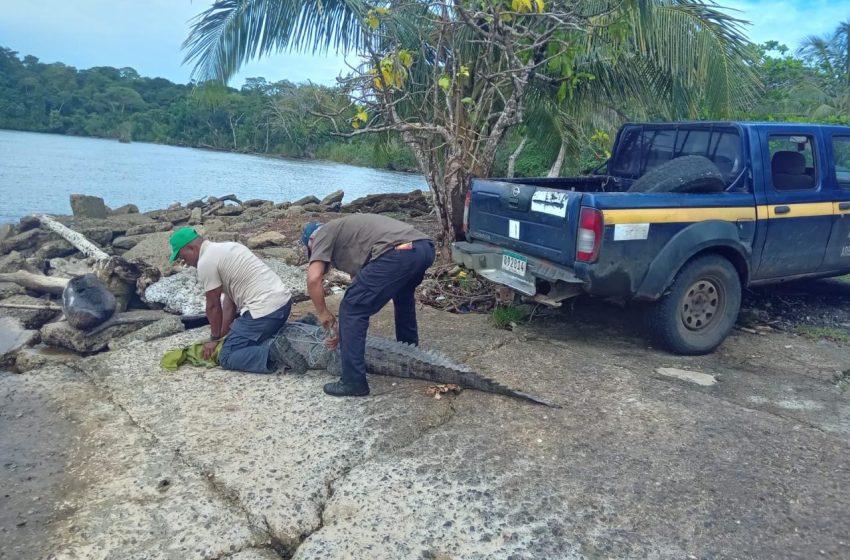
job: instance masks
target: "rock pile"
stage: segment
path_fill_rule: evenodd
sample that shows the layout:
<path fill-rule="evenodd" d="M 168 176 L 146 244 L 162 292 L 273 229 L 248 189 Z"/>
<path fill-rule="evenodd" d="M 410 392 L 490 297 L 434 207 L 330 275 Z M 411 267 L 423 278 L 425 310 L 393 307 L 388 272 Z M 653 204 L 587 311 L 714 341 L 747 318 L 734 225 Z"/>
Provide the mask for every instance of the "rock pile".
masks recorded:
<path fill-rule="evenodd" d="M 421 192 L 367 196 L 343 206 L 344 191 L 336 191 L 321 199 L 312 195 L 290 203 L 256 199 L 242 201 L 232 194 L 220 197 L 210 196 L 184 204 L 176 203 L 166 209 L 141 213 L 132 203 L 113 210 L 108 208 L 102 199 L 85 195 L 71 195 L 72 216 L 26 216 L 17 224 L 0 224 L 0 334 L 0 367 L 28 371 L 52 362 L 68 363 L 86 354 L 120 348 L 176 332 L 187 321 L 195 322 L 205 314 L 205 296 L 196 279 L 195 271 L 169 262 L 168 239 L 174 228 L 190 224 L 211 241 L 239 241 L 252 249 L 284 280 L 297 302 L 306 299 L 306 259 L 296 231 L 310 218 L 333 219 L 319 214 L 338 212 L 405 212 L 414 217 L 431 212 L 428 198 Z M 97 303 L 85 313 L 79 305 L 70 305 L 69 295 L 82 293 L 90 289 Z M 342 273 L 326 278 L 326 291 L 338 291 L 351 280 Z"/>

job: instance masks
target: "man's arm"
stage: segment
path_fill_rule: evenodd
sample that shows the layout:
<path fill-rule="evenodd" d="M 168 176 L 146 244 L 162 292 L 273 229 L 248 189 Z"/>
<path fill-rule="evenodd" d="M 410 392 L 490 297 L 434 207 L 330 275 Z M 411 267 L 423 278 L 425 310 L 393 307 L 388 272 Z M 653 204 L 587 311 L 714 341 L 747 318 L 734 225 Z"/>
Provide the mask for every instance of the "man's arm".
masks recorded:
<path fill-rule="evenodd" d="M 236 305 L 230 297 L 225 293 L 222 308 L 223 313 L 220 332 L 222 337 L 229 333 L 230 327 L 236 315 L 237 311 Z"/>
<path fill-rule="evenodd" d="M 314 306 L 319 320 L 325 328 L 330 328 L 336 320 L 333 315 L 328 309 L 325 300 L 323 280 L 327 263 L 320 261 L 312 261 L 309 266 L 307 276 L 307 282 L 308 294 Z"/>
<path fill-rule="evenodd" d="M 222 291 L 220 287 L 206 292 L 206 315 L 210 325 L 211 335 L 211 340 L 205 343 L 202 353 L 204 359 L 209 359 L 214 352 L 220 338 L 223 336 L 222 327 L 223 311 L 221 301 L 221 295 Z"/>

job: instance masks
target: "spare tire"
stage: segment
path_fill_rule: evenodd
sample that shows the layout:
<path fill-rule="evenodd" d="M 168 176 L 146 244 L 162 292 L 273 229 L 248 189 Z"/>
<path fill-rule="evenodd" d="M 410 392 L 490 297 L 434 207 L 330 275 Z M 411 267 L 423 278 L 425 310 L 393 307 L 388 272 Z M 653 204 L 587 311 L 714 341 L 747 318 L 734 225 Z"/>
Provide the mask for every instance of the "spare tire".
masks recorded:
<path fill-rule="evenodd" d="M 708 158 L 701 156 L 682 156 L 669 161 L 654 168 L 645 174 L 632 184 L 628 192 L 661 193 L 673 192 L 678 193 L 711 193 L 724 192 L 726 185 L 723 177 L 717 166 Z"/>

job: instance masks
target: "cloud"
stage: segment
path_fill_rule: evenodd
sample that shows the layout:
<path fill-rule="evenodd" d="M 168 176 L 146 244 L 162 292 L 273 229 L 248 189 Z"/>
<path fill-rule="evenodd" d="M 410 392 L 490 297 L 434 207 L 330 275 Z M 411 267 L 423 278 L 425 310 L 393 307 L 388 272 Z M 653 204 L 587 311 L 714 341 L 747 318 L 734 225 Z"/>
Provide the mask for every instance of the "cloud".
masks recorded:
<path fill-rule="evenodd" d="M 740 10 L 729 14 L 751 22 L 746 28 L 752 42 L 759 43 L 774 40 L 796 49 L 805 37 L 811 35 L 822 35 L 832 32 L 840 21 L 850 20 L 850 3 L 832 0 L 720 0 L 719 5 Z"/>

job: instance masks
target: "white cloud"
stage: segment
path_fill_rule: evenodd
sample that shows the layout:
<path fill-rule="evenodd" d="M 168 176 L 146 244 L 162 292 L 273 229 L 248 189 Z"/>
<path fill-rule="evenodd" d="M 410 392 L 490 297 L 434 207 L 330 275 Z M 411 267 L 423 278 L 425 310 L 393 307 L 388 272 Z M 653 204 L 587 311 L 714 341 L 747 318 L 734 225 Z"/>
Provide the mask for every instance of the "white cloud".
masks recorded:
<path fill-rule="evenodd" d="M 822 35 L 832 32 L 840 21 L 850 20 L 850 3 L 845 1 L 827 0 L 810 0 L 806 1 L 788 0 L 719 0 L 720 5 L 740 10 L 740 13 L 730 12 L 737 17 L 752 22 L 747 28 L 748 34 L 753 42 L 760 43 L 773 40 L 783 43 L 795 50 L 805 37 L 811 35 Z"/>

